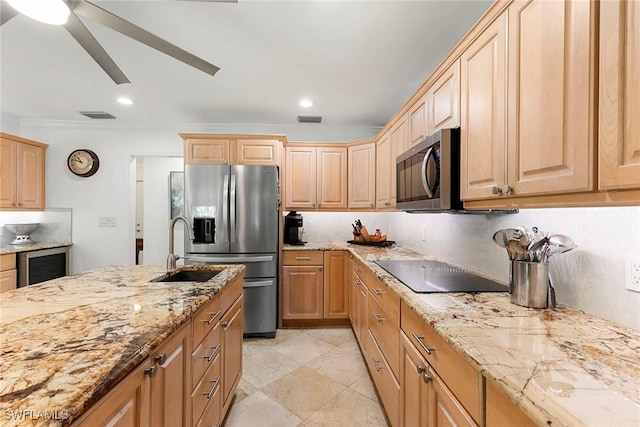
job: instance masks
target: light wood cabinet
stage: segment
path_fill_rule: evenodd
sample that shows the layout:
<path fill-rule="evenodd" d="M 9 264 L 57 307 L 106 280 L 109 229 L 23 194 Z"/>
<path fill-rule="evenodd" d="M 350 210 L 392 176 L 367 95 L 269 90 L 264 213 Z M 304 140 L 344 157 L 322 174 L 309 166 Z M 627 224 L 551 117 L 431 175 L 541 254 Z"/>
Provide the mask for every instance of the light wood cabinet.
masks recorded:
<path fill-rule="evenodd" d="M 428 115 L 429 107 L 428 103 L 429 97 L 426 92 L 421 98 L 417 100 L 409 110 L 407 114 L 408 136 L 406 143 L 399 150 L 399 154 L 405 151 L 410 147 L 424 140 L 429 134 L 429 120 Z"/>
<path fill-rule="evenodd" d="M 594 178 L 594 113 L 595 33 L 595 2 L 585 1 L 558 2 L 539 0 L 527 1 L 519 0 L 513 2 L 507 10 L 509 18 L 508 50 L 507 165 L 507 185 L 498 193 L 506 195 L 527 195 L 575 192 L 592 190 Z"/>
<path fill-rule="evenodd" d="M 283 300 L 282 315 L 283 319 L 323 319 L 323 298 L 324 294 L 323 267 L 322 265 L 294 266 L 285 265 L 283 268 Z"/>
<path fill-rule="evenodd" d="M 348 318 L 349 304 L 349 289 L 348 284 L 350 276 L 350 254 L 346 251 L 324 251 L 324 274 L 323 278 L 324 284 L 324 302 L 323 306 L 325 319 L 333 318 L 342 319 Z"/>
<path fill-rule="evenodd" d="M 604 1 L 600 3 L 599 101 L 598 186 L 600 190 L 640 188 L 640 81 L 637 77 L 640 73 L 640 4 L 636 1 Z"/>
<path fill-rule="evenodd" d="M 284 137 L 264 135 L 226 135 L 204 134 L 180 134 L 184 142 L 184 158 L 185 164 L 223 164 L 246 165 L 279 165 Z"/>
<path fill-rule="evenodd" d="M 431 379 L 428 370 L 428 364 L 402 332 L 401 334 L 401 345 L 400 349 L 401 369 L 401 398 L 402 406 L 400 409 L 401 425 L 405 426 L 426 427 L 428 424 L 429 406 L 429 389 L 428 384 Z"/>
<path fill-rule="evenodd" d="M 317 173 L 317 156 L 315 147 L 293 146 L 287 146 L 285 149 L 286 156 L 285 165 L 285 210 L 308 209 L 316 209 Z"/>
<path fill-rule="evenodd" d="M 220 320 L 221 332 L 221 341 L 222 345 L 221 364 L 222 393 L 221 397 L 222 403 L 222 414 L 226 413 L 230 406 L 233 399 L 233 394 L 239 383 L 242 371 L 242 363 L 243 357 L 242 353 L 243 339 L 243 318 L 242 314 L 243 302 L 243 298 L 241 294 Z"/>
<path fill-rule="evenodd" d="M 0 293 L 7 291 L 16 289 L 17 285 L 16 255 L 17 254 L 10 253 L 8 254 L 0 254 Z"/>
<path fill-rule="evenodd" d="M 348 205 L 350 209 L 366 209 L 370 210 L 375 207 L 376 203 L 375 189 L 376 187 L 376 176 L 375 172 L 376 162 L 376 147 L 375 142 L 368 142 L 348 147 Z"/>
<path fill-rule="evenodd" d="M 391 178 L 395 175 L 395 162 L 392 163 L 392 141 L 389 133 L 385 133 L 376 144 L 376 208 L 381 209 L 392 208 L 392 194 L 395 194 L 395 188 L 392 188 Z"/>
<path fill-rule="evenodd" d="M 507 18 L 506 14 L 502 14 L 461 54 L 461 196 L 463 200 L 494 197 L 493 189 L 501 189 L 506 183 L 506 93 L 507 86 L 506 73 L 506 40 Z"/>
<path fill-rule="evenodd" d="M 366 343 L 367 353 L 365 357 L 372 378 L 390 424 L 394 427 L 399 425 L 400 384 L 395 377 L 390 367 L 384 354 L 371 332 L 369 329 L 366 333 L 367 345 Z M 399 347 L 396 351 L 398 353 Z"/>
<path fill-rule="evenodd" d="M 77 427 L 119 426 L 152 427 L 150 414 L 151 378 L 151 370 L 154 363 L 147 359 L 122 380 L 102 399 L 77 421 L 73 425 Z"/>
<path fill-rule="evenodd" d="M 317 164 L 316 168 L 317 176 L 316 204 L 319 209 L 346 209 L 348 205 L 347 200 L 347 147 L 317 147 Z"/>
<path fill-rule="evenodd" d="M 151 426 L 167 427 L 187 425 L 188 405 L 188 399 L 190 388 L 189 363 L 188 348 L 191 337 L 190 330 L 192 324 L 188 323 L 175 333 L 153 353 L 150 360 L 155 364 L 150 368 L 154 370 L 151 383 Z"/>
<path fill-rule="evenodd" d="M 513 426 L 526 427 L 534 427 L 536 424 L 525 414 L 510 401 L 505 394 L 501 392 L 495 384 L 491 381 L 487 379 L 486 384 L 486 421 L 485 425 L 488 427 Z"/>
<path fill-rule="evenodd" d="M 434 83 L 427 91 L 428 119 L 427 134 L 429 135 L 442 128 L 454 128 L 459 126 L 460 122 L 459 118 L 460 100 L 460 73 L 459 75 L 460 64 L 459 60 L 451 65 Z"/>
<path fill-rule="evenodd" d="M 48 145 L 0 132 L 0 210 L 43 210 L 45 206 L 45 151 Z"/>

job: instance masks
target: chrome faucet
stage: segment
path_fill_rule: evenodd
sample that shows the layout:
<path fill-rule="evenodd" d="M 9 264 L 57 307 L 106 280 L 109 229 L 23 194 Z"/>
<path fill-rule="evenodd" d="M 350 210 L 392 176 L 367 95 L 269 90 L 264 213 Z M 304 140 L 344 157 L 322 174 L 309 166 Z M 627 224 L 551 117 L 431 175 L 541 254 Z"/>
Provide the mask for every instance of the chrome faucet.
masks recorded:
<path fill-rule="evenodd" d="M 192 229 L 187 218 L 182 215 L 178 215 L 171 220 L 169 226 L 169 254 L 167 258 L 167 270 L 170 271 L 176 269 L 176 261 L 181 257 L 174 254 L 174 234 L 175 224 L 179 221 L 177 220 L 181 220 L 186 224 L 190 239 L 193 240 L 194 238 L 193 230 Z"/>

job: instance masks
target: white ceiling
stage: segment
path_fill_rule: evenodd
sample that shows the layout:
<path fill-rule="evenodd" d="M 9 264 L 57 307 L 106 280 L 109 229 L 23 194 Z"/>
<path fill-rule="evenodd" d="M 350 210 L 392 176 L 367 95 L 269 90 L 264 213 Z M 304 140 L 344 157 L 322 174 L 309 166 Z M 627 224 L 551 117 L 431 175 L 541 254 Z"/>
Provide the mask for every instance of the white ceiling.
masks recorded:
<path fill-rule="evenodd" d="M 95 3 L 222 69 L 213 77 L 188 66 L 97 23 L 80 18 L 130 80 L 130 84 L 116 85 L 63 27 L 49 26 L 19 15 L 0 27 L 0 112 L 17 118 L 90 121 L 78 111 L 105 111 L 115 115 L 119 123 L 253 123 L 294 124 L 298 115 L 321 115 L 324 124 L 348 126 L 383 126 L 397 111 L 491 4 L 491 0 L 393 1 L 242 1 L 235 3 L 142 0 L 132 1 L 95 1 Z M 120 94 L 130 96 L 136 103 L 126 108 L 115 101 Z M 301 97 L 310 97 L 316 104 L 305 110 L 297 105 Z"/>

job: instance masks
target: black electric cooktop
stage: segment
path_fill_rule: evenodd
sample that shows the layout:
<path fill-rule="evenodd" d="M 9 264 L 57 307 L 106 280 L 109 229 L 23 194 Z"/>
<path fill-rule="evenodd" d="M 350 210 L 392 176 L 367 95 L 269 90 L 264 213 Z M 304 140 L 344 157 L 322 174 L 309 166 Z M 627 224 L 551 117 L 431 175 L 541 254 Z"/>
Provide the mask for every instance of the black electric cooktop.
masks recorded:
<path fill-rule="evenodd" d="M 415 292 L 422 293 L 465 292 L 509 292 L 508 287 L 497 282 L 476 275 L 470 271 L 466 271 L 443 262 L 428 260 L 380 260 L 374 262 L 377 264 Z"/>

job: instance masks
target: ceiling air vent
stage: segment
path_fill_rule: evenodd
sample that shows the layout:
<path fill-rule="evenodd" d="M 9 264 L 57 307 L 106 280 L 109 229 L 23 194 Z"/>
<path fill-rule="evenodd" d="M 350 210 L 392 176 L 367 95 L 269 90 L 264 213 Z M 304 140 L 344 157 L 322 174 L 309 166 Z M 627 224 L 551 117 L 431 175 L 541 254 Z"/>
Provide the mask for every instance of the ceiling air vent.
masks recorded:
<path fill-rule="evenodd" d="M 298 122 L 301 123 L 321 123 L 322 121 L 322 116 L 297 116 Z"/>
<path fill-rule="evenodd" d="M 106 112 L 102 111 L 81 111 L 80 113 L 85 116 L 92 119 L 115 119 L 116 117 Z"/>

